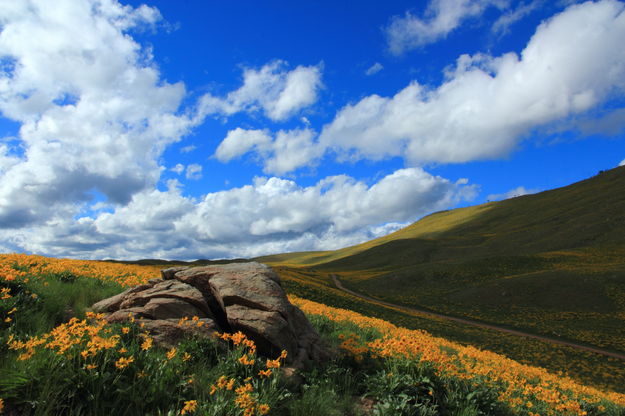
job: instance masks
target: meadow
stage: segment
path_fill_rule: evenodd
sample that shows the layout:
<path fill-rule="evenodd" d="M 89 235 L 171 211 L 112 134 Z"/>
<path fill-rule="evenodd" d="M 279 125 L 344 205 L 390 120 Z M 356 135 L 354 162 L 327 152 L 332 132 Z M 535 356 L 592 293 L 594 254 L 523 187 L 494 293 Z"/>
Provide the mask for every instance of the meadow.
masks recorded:
<path fill-rule="evenodd" d="M 546 342 L 507 334 L 491 330 L 464 325 L 450 321 L 392 308 L 383 305 L 365 301 L 334 288 L 329 277 L 317 271 L 312 272 L 299 268 L 275 267 L 282 279 L 283 285 L 289 293 L 327 305 L 359 312 L 364 315 L 378 317 L 404 328 L 425 330 L 431 334 L 462 344 L 498 353 L 521 363 L 544 368 L 555 374 L 563 374 L 583 384 L 590 385 L 603 390 L 612 390 L 625 394 L 625 364 L 621 360 Z"/>
<path fill-rule="evenodd" d="M 169 415 L 188 414 L 211 415 L 465 415 L 625 415 L 625 395 L 584 385 L 568 377 L 514 361 L 501 355 L 434 336 L 423 330 L 405 328 L 343 308 L 335 308 L 294 295 L 295 280 L 284 281 L 292 302 L 301 307 L 335 355 L 329 362 L 312 364 L 302 371 L 300 383 L 280 372 L 284 357 L 259 357 L 253 343 L 241 334 L 221 334 L 219 339 L 189 339 L 172 348 L 164 349 L 155 346 L 139 321 L 112 325 L 87 309 L 93 302 L 159 275 L 159 267 L 58 259 L 21 255 L 0 255 L 0 411 L 10 415 L 86 414 Z M 195 320 L 191 317 L 178 324 L 193 325 Z"/>

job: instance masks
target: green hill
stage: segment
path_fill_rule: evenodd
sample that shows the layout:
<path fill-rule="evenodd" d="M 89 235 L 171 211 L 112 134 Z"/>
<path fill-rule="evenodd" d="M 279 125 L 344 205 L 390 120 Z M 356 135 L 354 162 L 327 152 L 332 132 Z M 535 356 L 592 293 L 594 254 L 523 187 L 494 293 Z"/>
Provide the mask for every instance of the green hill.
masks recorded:
<path fill-rule="evenodd" d="M 625 191 L 625 167 L 620 167 L 563 188 L 481 205 L 436 213 L 388 236 L 336 251 L 284 254 L 262 257 L 257 260 L 308 276 L 311 284 L 318 285 L 331 274 L 339 274 L 346 287 L 361 293 L 398 304 L 417 306 L 452 315 L 467 317 L 625 352 Z"/>

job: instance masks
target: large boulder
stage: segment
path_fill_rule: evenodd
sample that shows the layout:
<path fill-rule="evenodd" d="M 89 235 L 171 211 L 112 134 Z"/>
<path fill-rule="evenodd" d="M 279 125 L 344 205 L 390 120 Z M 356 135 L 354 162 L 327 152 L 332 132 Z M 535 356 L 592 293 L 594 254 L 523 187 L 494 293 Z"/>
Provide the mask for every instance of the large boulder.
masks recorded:
<path fill-rule="evenodd" d="M 157 342 L 163 345 L 172 345 L 189 332 L 209 337 L 215 332 L 242 332 L 255 341 L 259 354 L 275 358 L 283 349 L 288 351 L 287 362 L 297 367 L 309 360 L 317 361 L 327 358 L 328 353 L 321 343 L 318 335 L 301 310 L 290 303 L 282 287 L 279 276 L 270 268 L 260 263 L 252 262 L 196 267 L 178 267 L 162 270 L 162 279 L 156 279 L 94 304 L 93 311 L 107 313 L 107 319 L 113 323 L 129 319 L 141 319 L 146 329 L 154 335 Z M 185 322 L 194 324 L 179 324 L 181 317 Z"/>

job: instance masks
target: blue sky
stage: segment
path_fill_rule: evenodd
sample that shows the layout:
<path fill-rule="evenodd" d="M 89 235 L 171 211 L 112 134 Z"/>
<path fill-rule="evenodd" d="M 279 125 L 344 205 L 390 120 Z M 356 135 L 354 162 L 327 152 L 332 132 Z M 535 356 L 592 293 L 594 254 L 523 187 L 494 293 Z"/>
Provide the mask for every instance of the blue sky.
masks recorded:
<path fill-rule="evenodd" d="M 56 1 L 0 2 L 0 250 L 83 258 L 149 258 L 187 259 L 250 256 L 289 251 L 334 249 L 384 235 L 435 211 L 536 192 L 573 183 L 625 162 L 625 5 L 622 1 L 462 0 L 392 1 L 253 2 L 68 0 Z"/>

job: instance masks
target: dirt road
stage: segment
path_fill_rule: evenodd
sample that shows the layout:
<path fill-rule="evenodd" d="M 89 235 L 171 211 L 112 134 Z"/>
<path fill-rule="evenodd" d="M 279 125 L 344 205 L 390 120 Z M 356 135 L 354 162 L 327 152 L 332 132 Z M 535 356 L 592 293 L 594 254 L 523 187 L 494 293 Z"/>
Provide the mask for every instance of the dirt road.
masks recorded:
<path fill-rule="evenodd" d="M 498 326 L 462 318 L 450 316 L 412 307 L 407 307 L 398 305 L 380 300 L 364 295 L 358 293 L 344 287 L 336 275 L 332 275 L 333 282 L 338 289 L 352 295 L 380 305 L 409 312 L 413 312 L 425 315 L 444 319 L 472 326 L 489 329 L 513 335 L 535 339 L 554 344 L 567 346 L 576 349 L 595 353 L 606 356 L 625 360 L 625 355 L 609 351 L 594 347 L 586 346 L 570 342 L 547 337 L 510 329 Z"/>

